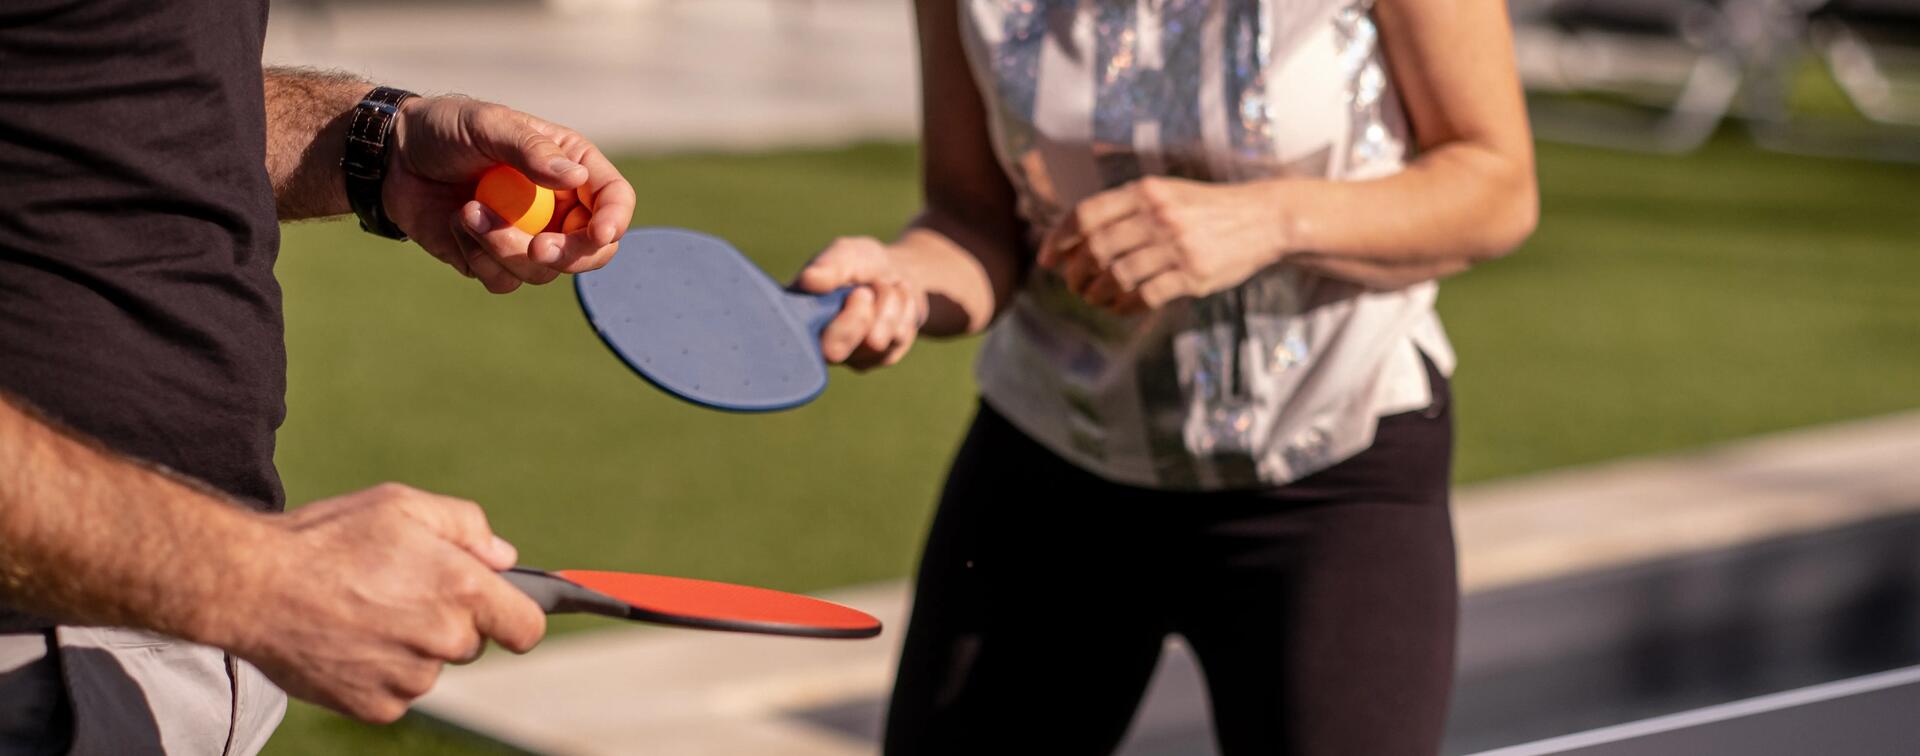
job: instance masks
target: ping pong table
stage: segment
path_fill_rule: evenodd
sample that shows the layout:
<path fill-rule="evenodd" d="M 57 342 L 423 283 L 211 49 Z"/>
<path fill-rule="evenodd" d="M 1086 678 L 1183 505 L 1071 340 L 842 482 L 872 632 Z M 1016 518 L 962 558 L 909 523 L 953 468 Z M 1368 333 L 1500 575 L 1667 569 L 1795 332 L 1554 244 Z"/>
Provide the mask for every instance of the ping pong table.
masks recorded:
<path fill-rule="evenodd" d="M 1543 740 L 1481 752 L 1475 756 L 1846 756 L 1910 756 L 1920 753 L 1920 666 L 1912 666 Z"/>

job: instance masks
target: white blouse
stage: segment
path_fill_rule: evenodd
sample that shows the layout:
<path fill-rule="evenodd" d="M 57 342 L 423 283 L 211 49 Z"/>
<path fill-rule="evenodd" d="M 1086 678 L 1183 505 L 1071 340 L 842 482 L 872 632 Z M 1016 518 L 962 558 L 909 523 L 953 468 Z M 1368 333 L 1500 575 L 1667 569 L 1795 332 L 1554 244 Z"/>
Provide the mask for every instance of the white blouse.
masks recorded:
<path fill-rule="evenodd" d="M 1056 275 L 1036 268 L 987 338 L 976 369 L 984 400 L 1031 437 L 1084 468 L 1116 482 L 1165 489 L 1211 490 L 1281 484 L 1337 463 L 1370 446 L 1379 416 L 1423 408 L 1432 402 L 1420 353 L 1451 374 L 1454 356 L 1433 309 L 1438 287 L 1433 281 L 1384 293 L 1280 264 L 1235 288 L 1128 318 L 1080 302 Z M 962 0 L 960 21 L 968 59 L 987 107 L 996 154 L 1019 193 L 1019 209 L 1036 239 L 1082 199 L 1148 174 L 1226 183 L 1282 175 L 1364 180 L 1398 172 L 1408 152 L 1408 127 L 1368 13 L 1372 0 Z"/>

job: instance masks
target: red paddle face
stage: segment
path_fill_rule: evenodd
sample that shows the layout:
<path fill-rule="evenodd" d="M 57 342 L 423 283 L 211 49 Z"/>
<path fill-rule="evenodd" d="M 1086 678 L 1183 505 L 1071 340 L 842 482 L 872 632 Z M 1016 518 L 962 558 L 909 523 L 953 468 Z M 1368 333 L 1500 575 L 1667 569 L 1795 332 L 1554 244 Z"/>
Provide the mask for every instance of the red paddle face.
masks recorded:
<path fill-rule="evenodd" d="M 760 626 L 782 626 L 817 629 L 828 634 L 849 637 L 867 637 L 878 633 L 882 624 L 875 618 L 858 610 L 814 598 L 762 588 L 694 579 L 641 574 L 582 570 L 557 570 L 551 574 L 627 603 L 644 612 L 723 625 Z"/>

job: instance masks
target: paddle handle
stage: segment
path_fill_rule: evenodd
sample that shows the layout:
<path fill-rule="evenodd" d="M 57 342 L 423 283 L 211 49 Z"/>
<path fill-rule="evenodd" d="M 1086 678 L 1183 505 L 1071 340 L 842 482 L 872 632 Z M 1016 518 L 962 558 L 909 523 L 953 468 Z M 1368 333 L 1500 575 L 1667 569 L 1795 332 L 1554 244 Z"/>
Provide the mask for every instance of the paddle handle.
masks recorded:
<path fill-rule="evenodd" d="M 500 574 L 503 578 L 534 600 L 547 614 L 588 613 L 620 618 L 628 618 L 631 607 L 626 603 L 576 584 L 542 570 L 526 567 L 514 567 Z"/>
<path fill-rule="evenodd" d="M 832 320 L 837 316 L 855 287 L 849 286 L 839 288 L 824 294 L 790 293 L 793 304 L 806 327 L 806 332 L 817 337 Z"/>

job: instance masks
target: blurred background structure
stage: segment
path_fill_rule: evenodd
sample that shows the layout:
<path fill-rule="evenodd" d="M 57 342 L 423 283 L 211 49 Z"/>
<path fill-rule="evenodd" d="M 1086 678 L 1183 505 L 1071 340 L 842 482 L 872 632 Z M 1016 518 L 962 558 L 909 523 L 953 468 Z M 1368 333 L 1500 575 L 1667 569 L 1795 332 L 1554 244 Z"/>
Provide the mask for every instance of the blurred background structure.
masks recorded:
<path fill-rule="evenodd" d="M 1450 752 L 1470 750 L 1920 662 L 1920 302 L 1920 166 L 1920 1 L 1907 0 L 1515 0 L 1520 58 L 1541 139 L 1542 228 L 1520 253 L 1447 282 L 1439 306 L 1461 353 L 1458 510 L 1468 614 Z M 697 410 L 656 394 L 603 352 L 563 283 L 494 298 L 413 250 L 334 223 L 287 226 L 281 263 L 290 338 L 290 412 L 278 457 L 296 503 L 392 479 L 479 500 L 530 565 L 650 571 L 828 593 L 896 620 L 944 466 L 972 409 L 971 342 L 923 344 L 902 366 L 862 377 L 840 371 L 819 403 L 791 412 L 749 418 Z M 906 0 L 277 0 L 269 33 L 268 62 L 340 68 L 419 91 L 472 93 L 579 128 L 613 153 L 641 194 L 637 224 L 690 226 L 731 239 L 779 277 L 838 234 L 891 234 L 918 205 L 914 42 Z M 869 753 L 900 629 L 866 644 L 741 638 L 562 618 L 537 652 L 459 667 L 401 725 L 374 729 L 298 704 L 269 753 Z M 1128 754 L 1197 754 L 1210 748 L 1198 672 L 1174 642 L 1128 743 Z"/>
<path fill-rule="evenodd" d="M 916 74 L 910 3 L 887 0 L 278 0 L 273 8 L 268 55 L 270 62 L 338 68 L 385 80 L 402 81 L 420 92 L 457 92 L 502 102 L 573 127 L 613 150 L 746 149 L 843 144 L 852 139 L 912 139 L 917 127 Z"/>
<path fill-rule="evenodd" d="M 1854 157 L 1920 161 L 1920 3 L 1913 0 L 1513 0 L 1517 44 L 1523 79 L 1534 96 L 1534 116 L 1542 137 L 1580 143 L 1677 153 L 1699 148 L 1729 120 L 1737 120 L 1759 145 L 1770 149 Z"/>

